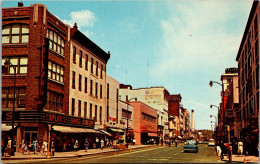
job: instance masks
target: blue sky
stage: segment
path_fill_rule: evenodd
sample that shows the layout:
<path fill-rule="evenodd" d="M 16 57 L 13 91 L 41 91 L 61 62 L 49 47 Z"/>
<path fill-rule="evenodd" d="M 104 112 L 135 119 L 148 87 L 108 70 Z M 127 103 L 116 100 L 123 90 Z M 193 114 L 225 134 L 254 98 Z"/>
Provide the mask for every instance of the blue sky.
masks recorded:
<path fill-rule="evenodd" d="M 104 50 L 111 52 L 111 57 L 107 66 L 107 74 L 118 80 L 120 83 L 129 84 L 136 88 L 156 86 L 163 86 L 172 94 L 182 94 L 182 105 L 189 110 L 195 109 L 195 129 L 211 129 L 211 122 L 215 120 L 210 115 L 217 115 L 217 109 L 210 109 L 210 104 L 218 105 L 220 102 L 220 95 L 221 87 L 217 85 L 209 87 L 209 80 L 220 81 L 221 74 L 229 67 L 238 67 L 235 60 L 252 4 L 252 0 L 186 0 L 182 1 L 178 0 L 173 0 L 169 1 L 163 0 L 149 0 L 145 1 L 22 1 L 25 7 L 35 3 L 41 3 L 47 6 L 48 10 L 61 20 L 72 26 L 76 22 L 81 31 Z M 17 1 L 3 1 L 1 7 L 12 7 L 17 6 Z"/>

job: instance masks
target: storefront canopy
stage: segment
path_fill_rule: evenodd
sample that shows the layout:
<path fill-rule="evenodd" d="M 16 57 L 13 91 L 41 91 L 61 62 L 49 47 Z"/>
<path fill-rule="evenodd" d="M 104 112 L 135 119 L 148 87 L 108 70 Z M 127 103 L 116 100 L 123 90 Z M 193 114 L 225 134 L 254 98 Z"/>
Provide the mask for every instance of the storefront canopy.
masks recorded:
<path fill-rule="evenodd" d="M 106 135 L 111 136 L 112 136 L 112 135 L 104 130 L 99 130 Z"/>
<path fill-rule="evenodd" d="M 153 137 L 157 137 L 157 133 L 148 133 L 148 136 Z"/>
<path fill-rule="evenodd" d="M 13 128 L 12 127 L 11 125 L 9 126 L 8 126 L 5 124 L 1 124 L 1 131 L 9 131 Z M 15 125 L 14 128 L 16 127 Z"/>
<path fill-rule="evenodd" d="M 115 129 L 111 128 L 109 129 L 115 132 L 125 132 L 120 129 Z"/>
<path fill-rule="evenodd" d="M 60 126 L 54 125 L 53 128 L 53 130 L 62 132 L 63 133 L 100 133 L 100 134 L 102 133 L 93 129 L 82 128 L 78 128 L 65 126 Z"/>

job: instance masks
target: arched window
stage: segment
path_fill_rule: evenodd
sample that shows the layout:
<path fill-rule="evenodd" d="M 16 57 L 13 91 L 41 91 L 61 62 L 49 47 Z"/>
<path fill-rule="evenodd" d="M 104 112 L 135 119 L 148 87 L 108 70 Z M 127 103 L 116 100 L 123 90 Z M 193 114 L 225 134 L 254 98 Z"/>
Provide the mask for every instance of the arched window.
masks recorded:
<path fill-rule="evenodd" d="M 23 24 L 13 24 L 11 25 L 7 25 L 2 28 L 2 43 L 5 44 L 25 43 L 28 43 L 29 39 L 29 25 Z"/>

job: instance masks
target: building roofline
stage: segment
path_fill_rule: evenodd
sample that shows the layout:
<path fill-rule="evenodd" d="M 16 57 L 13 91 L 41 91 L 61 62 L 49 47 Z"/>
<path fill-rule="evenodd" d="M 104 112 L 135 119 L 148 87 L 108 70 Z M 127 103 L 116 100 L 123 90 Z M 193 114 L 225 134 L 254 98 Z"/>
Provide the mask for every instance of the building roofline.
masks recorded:
<path fill-rule="evenodd" d="M 248 31 L 251 24 L 251 22 L 252 20 L 257 7 L 259 5 L 259 1 L 254 1 L 252 5 L 252 6 L 248 19 L 244 32 L 239 48 L 236 59 L 237 62 L 239 58 L 243 47 L 242 46 L 246 39 L 247 35 L 247 31 Z"/>

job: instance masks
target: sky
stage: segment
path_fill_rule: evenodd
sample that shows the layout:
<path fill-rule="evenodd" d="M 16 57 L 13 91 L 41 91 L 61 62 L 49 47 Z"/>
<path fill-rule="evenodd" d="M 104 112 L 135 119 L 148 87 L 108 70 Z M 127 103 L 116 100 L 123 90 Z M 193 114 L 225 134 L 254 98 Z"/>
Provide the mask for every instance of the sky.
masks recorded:
<path fill-rule="evenodd" d="M 182 105 L 190 111 L 194 108 L 195 122 L 195 129 L 211 129 L 211 125 L 214 125 L 215 118 L 210 118 L 210 114 L 217 116 L 217 108 L 210 108 L 211 104 L 218 106 L 221 101 L 220 92 L 222 87 L 218 85 L 209 86 L 209 80 L 220 82 L 220 77 L 226 68 L 237 67 L 236 57 L 245 28 L 252 5 L 252 0 L 160 0 L 122 1 L 124 0 L 105 1 L 85 1 L 21 1 L 26 6 L 37 3 L 46 5 L 49 11 L 63 22 L 72 26 L 76 22 L 79 29 L 83 33 L 106 52 L 110 51 L 111 55 L 107 65 L 107 74 L 121 83 L 132 85 L 133 88 L 139 88 L 161 86 L 165 87 L 171 94 L 181 94 L 182 98 Z M 4 0 L 1 7 L 16 7 L 18 1 L 10 1 Z"/>

